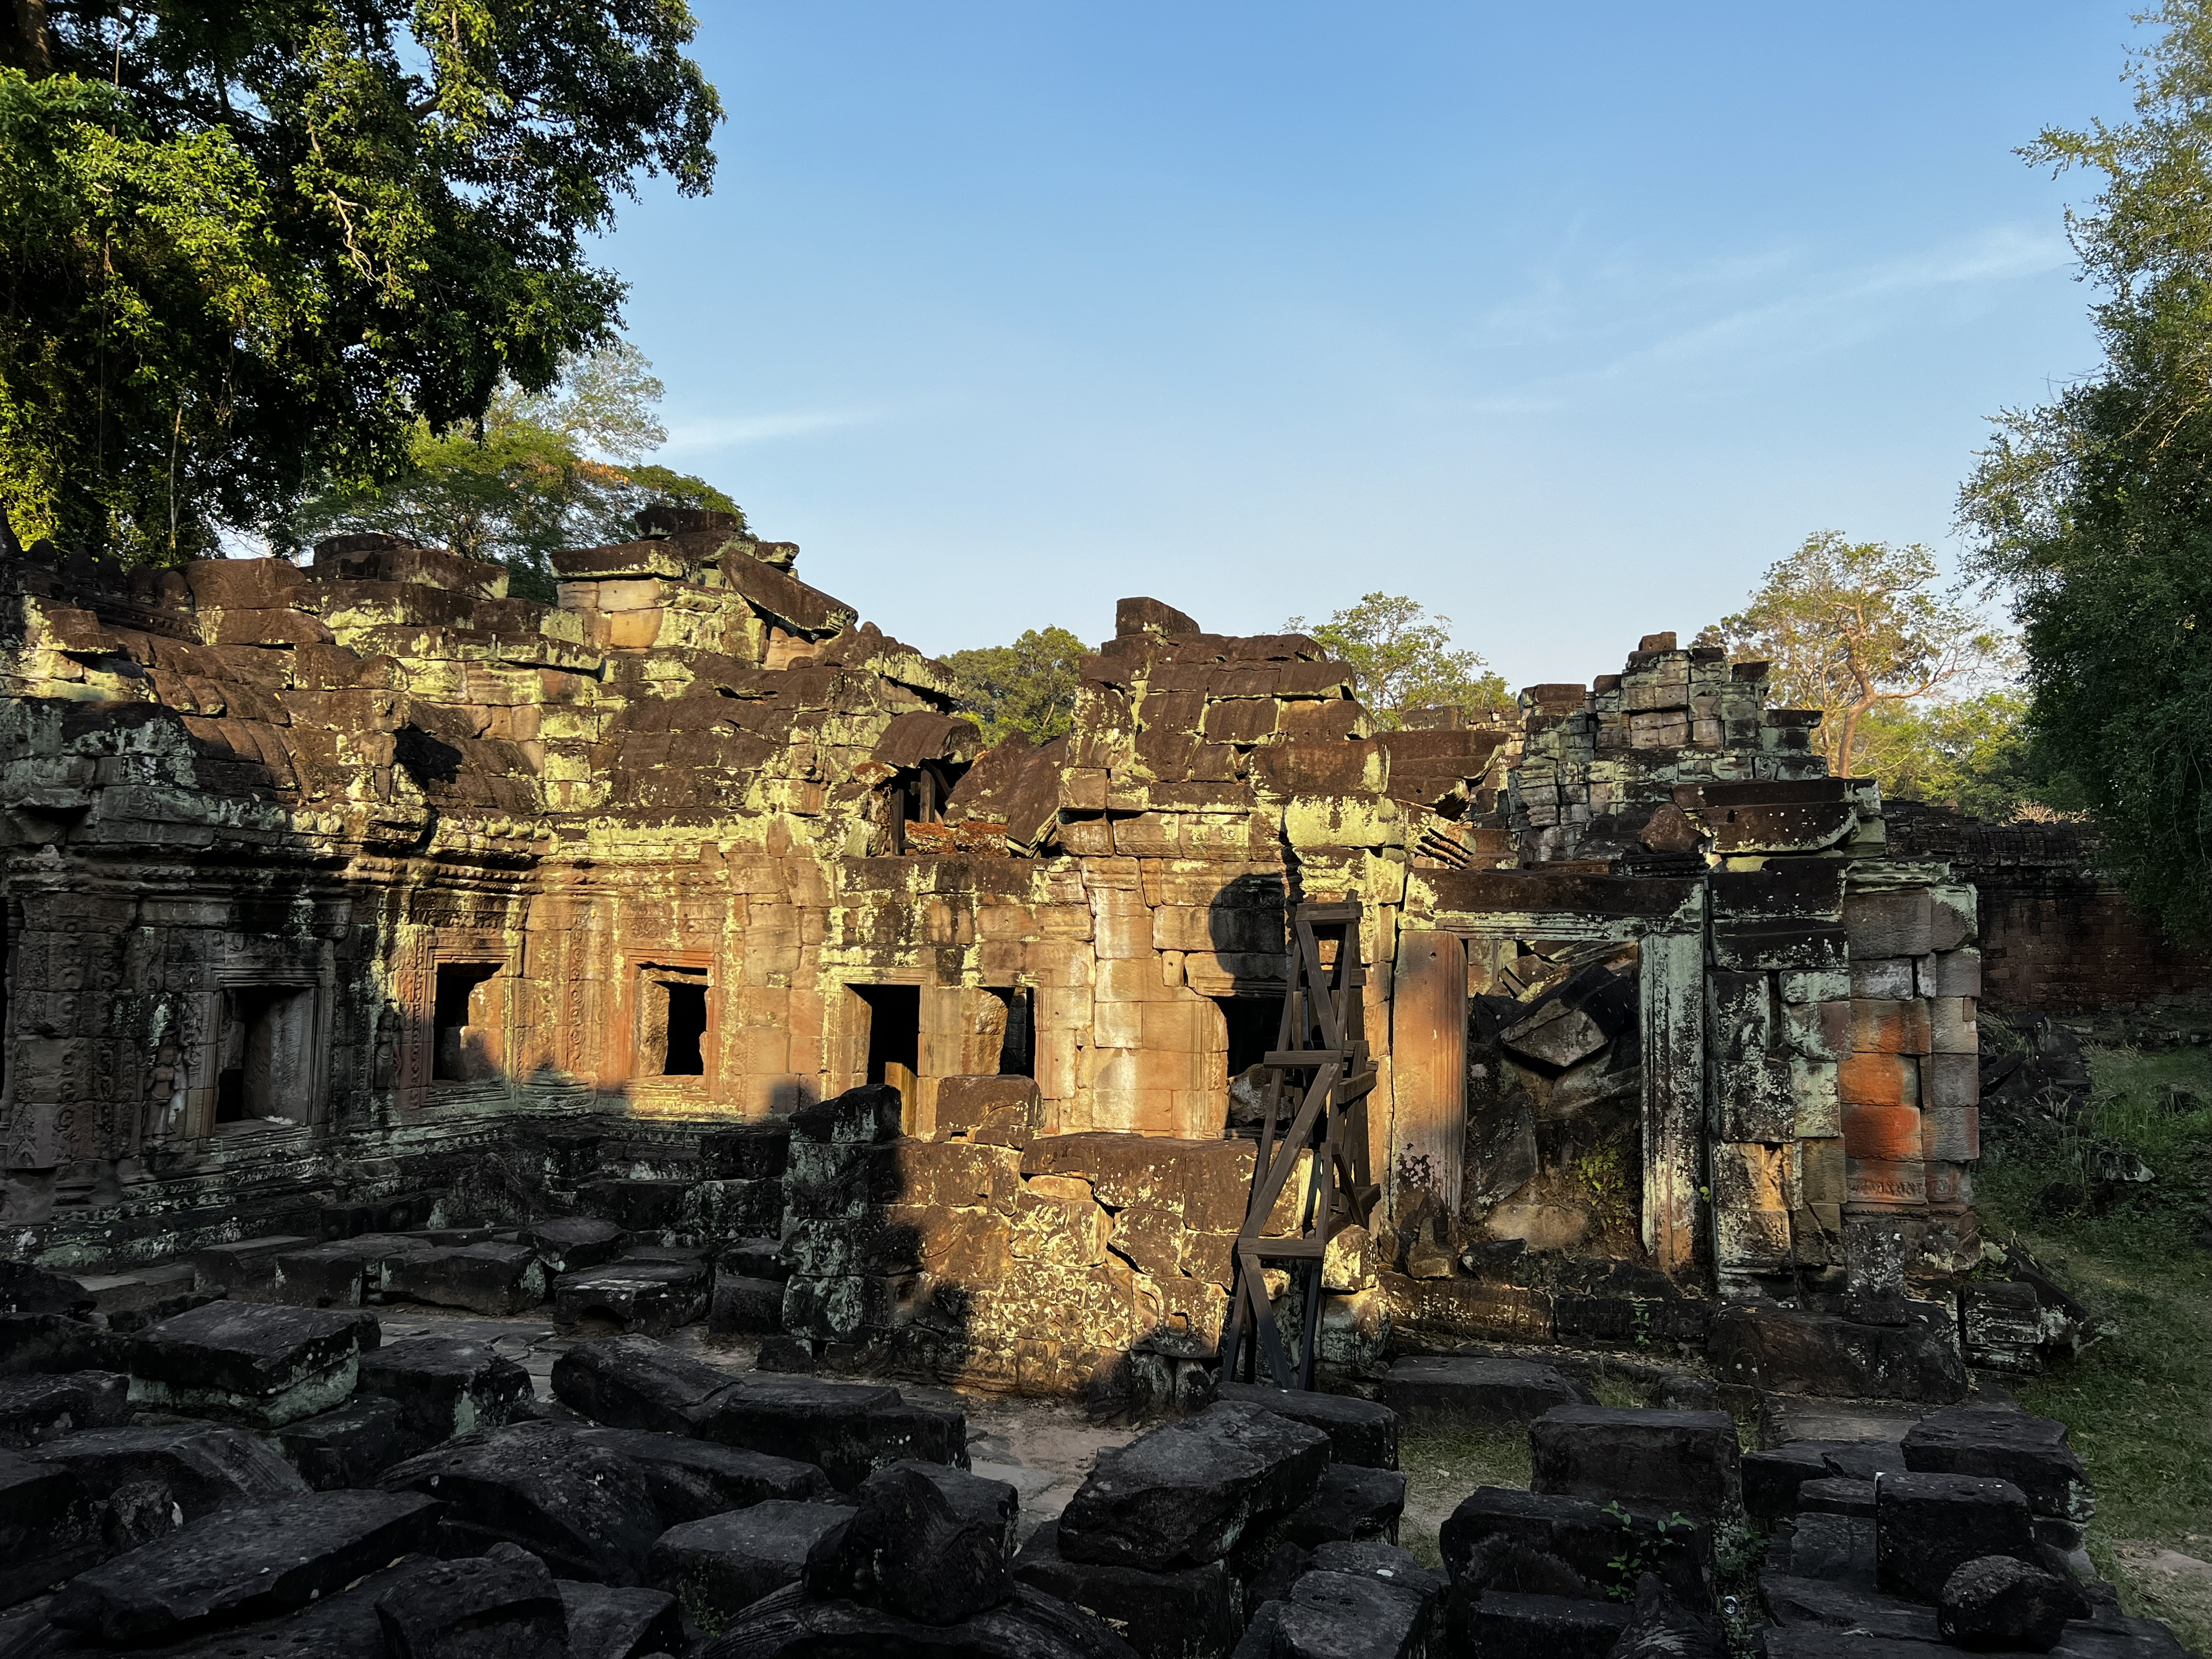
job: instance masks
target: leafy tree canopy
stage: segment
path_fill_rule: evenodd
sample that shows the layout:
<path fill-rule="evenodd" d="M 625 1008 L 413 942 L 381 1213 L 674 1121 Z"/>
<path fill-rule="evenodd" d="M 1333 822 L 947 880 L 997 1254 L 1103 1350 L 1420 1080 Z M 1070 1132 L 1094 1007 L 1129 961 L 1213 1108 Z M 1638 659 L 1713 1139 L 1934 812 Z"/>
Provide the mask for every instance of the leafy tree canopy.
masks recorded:
<path fill-rule="evenodd" d="M 1972 609 L 1936 592 L 1938 569 L 1935 556 L 1924 546 L 1849 542 L 1839 532 L 1822 531 L 1810 536 L 1796 552 L 1772 565 L 1745 608 L 1699 636 L 1725 644 L 1734 655 L 1771 661 L 1775 692 L 1787 705 L 1823 711 L 1821 734 L 1831 770 L 1840 775 L 1863 775 L 1868 715 L 1929 697 L 2003 659 L 2004 643 Z"/>
<path fill-rule="evenodd" d="M 1994 822 L 2006 822 L 2023 814 L 2065 809 L 2072 803 L 2045 778 L 2027 726 L 2027 696 L 2017 689 L 2003 688 L 1963 698 L 1917 706 L 1887 704 L 1868 710 L 1861 726 L 1863 764 L 1879 781 L 1885 798 L 1919 800 Z"/>
<path fill-rule="evenodd" d="M 413 434 L 407 471 L 390 484 L 334 489 L 313 497 L 288 516 L 271 539 L 288 553 L 338 532 L 385 531 L 476 558 L 504 562 L 514 573 L 514 592 L 549 602 L 555 595 L 549 556 L 562 548 L 618 542 L 634 535 L 636 509 L 654 501 L 715 508 L 744 517 L 735 501 L 702 479 L 642 461 L 667 436 L 653 410 L 663 389 L 641 352 L 626 341 L 568 362 L 562 379 L 545 392 L 532 395 L 502 381 L 483 421 L 435 433 L 419 422 Z"/>
<path fill-rule="evenodd" d="M 215 550 L 223 529 L 266 526 L 312 487 L 368 485 L 404 470 L 419 438 L 484 416 L 504 376 L 528 392 L 550 386 L 565 358 L 611 343 L 623 285 L 582 255 L 641 173 L 665 173 L 687 194 L 709 187 L 719 101 L 684 48 L 696 27 L 684 0 L 544 5 L 520 0 L 197 0 L 155 6 L 104 0 L 16 0 L 0 9 L 0 502 L 17 534 L 143 557 L 182 559 Z"/>
<path fill-rule="evenodd" d="M 1025 631 L 1012 645 L 958 651 L 940 659 L 955 677 L 958 709 L 977 720 L 986 744 L 994 744 L 1017 732 L 1036 743 L 1066 733 L 1071 729 L 1081 662 L 1089 648 L 1068 629 L 1049 627 Z"/>
<path fill-rule="evenodd" d="M 1979 573 L 2011 586 L 2026 652 L 2031 730 L 2051 765 L 2069 777 L 2104 832 L 2106 854 L 2130 873 L 2136 900 L 2180 932 L 2212 935 L 2212 7 L 2203 0 L 2170 0 L 2148 15 L 2164 32 L 2131 65 L 2136 118 L 2082 131 L 2050 129 L 2021 153 L 2033 164 L 2091 172 L 2102 184 L 2092 207 L 2067 219 L 2086 276 L 2105 291 L 2092 313 L 2106 352 L 2101 368 L 2039 407 L 2006 410 L 1961 495 L 1961 520 L 1975 536 Z"/>
<path fill-rule="evenodd" d="M 1285 631 L 1306 633 L 1352 669 L 1358 699 L 1382 726 L 1394 728 L 1410 710 L 1455 706 L 1479 718 L 1510 712 L 1516 704 L 1501 677 L 1490 670 L 1479 653 L 1453 648 L 1449 617 L 1433 614 L 1411 598 L 1374 592 L 1317 623 L 1296 616 L 1284 623 Z"/>

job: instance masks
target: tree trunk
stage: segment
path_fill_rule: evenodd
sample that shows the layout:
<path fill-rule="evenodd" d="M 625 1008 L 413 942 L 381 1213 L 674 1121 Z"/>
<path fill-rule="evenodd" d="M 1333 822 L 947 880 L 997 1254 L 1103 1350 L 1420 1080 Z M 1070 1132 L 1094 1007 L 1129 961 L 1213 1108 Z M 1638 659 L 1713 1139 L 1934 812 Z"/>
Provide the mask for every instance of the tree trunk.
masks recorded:
<path fill-rule="evenodd" d="M 22 70 L 29 79 L 37 80 L 52 74 L 46 0 L 0 0 L 5 9 L 0 15 L 0 64 Z"/>

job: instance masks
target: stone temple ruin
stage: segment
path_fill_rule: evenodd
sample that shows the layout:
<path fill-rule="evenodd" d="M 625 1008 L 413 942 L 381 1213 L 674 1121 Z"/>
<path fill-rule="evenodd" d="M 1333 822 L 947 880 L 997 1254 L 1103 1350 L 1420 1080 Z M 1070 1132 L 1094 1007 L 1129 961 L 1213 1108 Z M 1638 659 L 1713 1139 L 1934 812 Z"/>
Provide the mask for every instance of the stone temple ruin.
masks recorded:
<path fill-rule="evenodd" d="M 797 548 L 747 538 L 716 514 L 653 509 L 637 542 L 556 555 L 557 605 L 508 598 L 504 569 L 376 535 L 325 542 L 307 568 L 266 558 L 128 570 L 42 548 L 0 565 L 0 895 L 4 896 L 0 1333 L 0 1487 L 40 1512 L 0 1601 L 68 1579 L 24 1653 L 100 1651 L 311 1616 L 382 1653 L 451 1652 L 438 1620 L 540 1620 L 549 1652 L 672 1652 L 746 1613 L 714 1652 L 1272 1653 L 1608 1650 L 1674 1618 L 1717 1643 L 1712 1528 L 1750 1512 L 1843 1563 L 1800 1596 L 1949 1594 L 1873 1567 L 1877 1472 L 1993 1488 L 2071 1457 L 1967 1402 L 1972 1368 L 2023 1371 L 2078 1337 L 2078 1309 L 1978 1235 L 1977 892 L 1947 860 L 1894 844 L 1874 785 L 1826 775 L 1808 713 L 1770 707 L 1764 666 L 1648 636 L 1616 676 L 1527 690 L 1511 721 L 1470 726 L 1449 710 L 1382 731 L 1311 639 L 1219 636 L 1157 600 L 1123 600 L 1060 739 L 982 747 L 943 669 L 796 575 Z M 1110 1462 L 1017 1555 L 1012 1488 L 968 1474 L 959 1413 L 897 1383 L 1079 1396 L 1098 1411 L 1168 1419 Z M 1349 918 L 1326 962 L 1357 1004 L 1330 1204 L 1306 1212 L 1311 1164 L 1254 1199 L 1278 1127 L 1263 1103 L 1302 1027 L 1292 930 L 1312 915 Z M 1432 1574 L 1395 1552 L 1398 1414 L 1535 1418 L 1536 1492 L 1469 1498 Z M 1717 1407 L 1869 1396 L 1968 1419 L 1963 1462 L 1913 1462 L 1909 1432 L 1774 1433 L 1786 1494 L 1756 1486 Z M 548 1315 L 574 1335 L 545 1398 L 480 1343 L 376 1343 L 375 1305 Z M 1328 1391 L 1288 1395 L 1219 1373 L 1239 1237 L 1288 1245 L 1255 1281 L 1293 1355 Z M 2082 1501 L 1937 1491 L 1996 1540 L 1960 1562 L 2077 1553 Z M 697 1323 L 759 1345 L 759 1370 L 722 1370 L 657 1340 Z M 310 1540 L 297 1595 L 244 1585 L 277 1535 Z M 1590 1589 L 1622 1548 L 1655 1570 L 1634 1607 Z M 1594 1405 L 1591 1359 L 1651 1395 L 1643 1410 Z M 1861 1615 L 1772 1616 L 1808 1650 Z M 2156 1646 L 2112 1612 L 2099 1641 Z"/>

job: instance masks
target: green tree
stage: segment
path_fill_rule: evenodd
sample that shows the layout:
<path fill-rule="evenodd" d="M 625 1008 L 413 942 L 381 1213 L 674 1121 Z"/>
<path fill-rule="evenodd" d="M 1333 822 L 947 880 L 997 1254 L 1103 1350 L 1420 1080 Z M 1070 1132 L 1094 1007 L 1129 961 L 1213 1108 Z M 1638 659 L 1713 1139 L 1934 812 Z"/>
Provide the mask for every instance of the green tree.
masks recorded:
<path fill-rule="evenodd" d="M 1449 617 L 1431 613 L 1411 598 L 1374 592 L 1316 624 L 1299 616 L 1288 618 L 1284 630 L 1306 633 L 1352 670 L 1357 696 L 1381 726 L 1395 728 L 1406 714 L 1419 708 L 1458 707 L 1478 719 L 1510 713 L 1516 705 L 1501 677 L 1490 670 L 1479 653 L 1453 648 Z"/>
<path fill-rule="evenodd" d="M 1952 701 L 1937 701 L 1921 706 L 1885 704 L 1867 711 L 1861 729 L 1863 762 L 1887 798 L 1920 800 L 1995 822 L 2010 821 L 2026 806 L 2049 804 L 2050 790 L 2041 786 L 2026 719 L 2029 702 L 2024 693 L 2008 687 Z"/>
<path fill-rule="evenodd" d="M 380 530 L 473 557 L 506 562 L 514 573 L 516 594 L 550 601 L 555 593 L 549 555 L 562 548 L 622 541 L 634 534 L 635 511 L 653 501 L 712 507 L 744 516 L 736 502 L 702 479 L 645 463 L 642 457 L 667 436 L 653 410 L 663 389 L 641 352 L 626 340 L 568 364 L 560 382 L 535 395 L 503 382 L 482 421 L 436 434 L 417 422 L 406 473 L 388 484 L 332 489 L 295 508 L 270 538 L 279 550 L 291 553 L 327 535 Z"/>
<path fill-rule="evenodd" d="M 1772 565 L 1743 611 L 1723 619 L 1699 640 L 1718 637 L 1735 656 L 1771 661 L 1776 693 L 1790 706 L 1822 710 L 1821 738 L 1832 773 L 1857 775 L 1864 763 L 1865 722 L 1870 713 L 1926 699 L 2002 660 L 2004 643 L 1972 609 L 1936 592 L 1939 572 L 1935 556 L 1924 546 L 1849 542 L 1839 532 L 1822 531 L 1811 535 L 1796 552 Z"/>
<path fill-rule="evenodd" d="M 525 0 L 233 0 L 227 4 L 15 0 L 0 9 L 0 504 L 16 534 L 142 557 L 182 558 L 214 550 L 224 529 L 266 526 L 311 487 L 368 484 L 404 470 L 420 430 L 440 433 L 485 415 L 503 376 L 528 391 L 550 386 L 564 357 L 611 343 L 623 284 L 584 256 L 641 173 L 667 173 L 686 194 L 709 187 L 717 98 L 683 49 L 696 27 L 684 0 L 546 6 Z"/>
<path fill-rule="evenodd" d="M 2085 275 L 2106 294 L 2092 312 L 2106 354 L 2100 368 L 2042 406 L 2005 410 L 1961 495 L 1961 520 L 1977 538 L 1976 568 L 2010 587 L 2023 633 L 2032 732 L 2052 769 L 2069 779 L 2103 831 L 2105 854 L 2128 872 L 2136 900 L 2179 933 L 2212 935 L 2212 8 L 2201 0 L 2170 0 L 2147 18 L 2164 27 L 2155 44 L 2130 64 L 2136 118 L 2083 131 L 2050 129 L 2021 154 L 2033 164 L 2097 174 L 2102 185 L 2090 210 L 2067 216 Z"/>
<path fill-rule="evenodd" d="M 1018 732 L 1036 743 L 1066 733 L 1071 728 L 1081 661 L 1090 653 L 1085 644 L 1068 629 L 1051 627 L 1025 631 L 1012 646 L 973 648 L 950 653 L 941 659 L 955 678 L 957 707 L 977 720 L 986 744 L 994 744 Z"/>

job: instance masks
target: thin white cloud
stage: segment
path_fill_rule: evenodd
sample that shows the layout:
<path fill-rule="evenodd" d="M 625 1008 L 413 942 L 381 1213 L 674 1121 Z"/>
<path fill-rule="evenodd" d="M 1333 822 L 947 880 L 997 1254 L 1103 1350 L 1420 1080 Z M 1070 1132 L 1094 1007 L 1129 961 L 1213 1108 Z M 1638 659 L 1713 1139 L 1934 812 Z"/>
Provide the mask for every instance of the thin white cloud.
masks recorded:
<path fill-rule="evenodd" d="M 673 423 L 664 449 L 678 452 L 706 452 L 728 449 L 873 422 L 884 417 L 876 411 L 793 411 L 753 416 L 710 417 Z"/>

